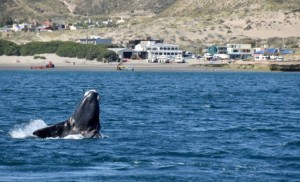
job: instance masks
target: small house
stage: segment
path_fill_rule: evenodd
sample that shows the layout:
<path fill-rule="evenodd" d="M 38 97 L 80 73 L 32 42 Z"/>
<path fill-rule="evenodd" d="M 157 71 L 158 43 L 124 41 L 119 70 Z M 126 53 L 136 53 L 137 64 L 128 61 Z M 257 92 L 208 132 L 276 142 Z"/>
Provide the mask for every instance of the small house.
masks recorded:
<path fill-rule="evenodd" d="M 280 49 L 272 48 L 264 48 L 260 50 L 256 50 L 253 55 L 255 61 L 256 60 L 261 60 L 259 61 L 268 60 L 275 60 L 279 59 L 279 55 L 281 54 L 279 50 Z"/>
<path fill-rule="evenodd" d="M 112 39 L 110 38 L 105 39 L 97 38 L 87 38 L 83 39 L 79 39 L 79 42 L 82 44 L 87 44 L 102 45 L 108 45 L 112 44 Z"/>

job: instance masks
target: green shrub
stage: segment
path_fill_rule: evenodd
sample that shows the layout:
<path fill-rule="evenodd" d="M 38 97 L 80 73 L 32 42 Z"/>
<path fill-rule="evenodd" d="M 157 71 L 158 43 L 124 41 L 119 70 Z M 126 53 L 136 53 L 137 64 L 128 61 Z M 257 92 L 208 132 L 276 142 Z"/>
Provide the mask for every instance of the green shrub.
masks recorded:
<path fill-rule="evenodd" d="M 108 50 L 104 51 L 102 51 L 97 57 L 97 61 L 102 61 L 104 58 L 104 60 L 113 61 L 117 61 L 119 59 L 118 54 L 115 53 L 115 52 Z"/>
<path fill-rule="evenodd" d="M 12 42 L 0 39 L 0 55 L 20 55 L 25 56 L 38 54 L 51 53 L 55 53 L 59 56 L 64 57 L 75 57 L 83 59 L 92 60 L 96 59 L 98 60 L 106 59 L 110 61 L 114 61 L 118 60 L 118 55 L 115 53 L 106 49 L 109 47 L 116 47 L 113 45 L 103 45 L 81 44 L 73 42 L 54 41 L 48 42 L 33 42 L 25 44 L 20 46 Z M 34 59 L 44 59 L 44 57 L 40 56 L 34 56 Z"/>
<path fill-rule="evenodd" d="M 46 57 L 44 56 L 39 56 L 37 55 L 32 58 L 37 59 L 46 59 Z"/>
<path fill-rule="evenodd" d="M 0 38 L 0 55 L 4 55 L 11 56 L 16 55 L 16 56 L 20 55 L 20 47 L 16 44 L 12 42 L 4 40 L 1 40 Z"/>
<path fill-rule="evenodd" d="M 61 44 L 57 50 L 56 53 L 58 56 L 65 57 L 75 57 L 77 56 L 77 52 L 78 52 L 82 51 L 78 49 L 79 47 L 77 43 L 71 42 L 66 42 L 62 44 Z"/>
<path fill-rule="evenodd" d="M 58 41 L 52 41 L 50 42 L 33 42 L 22 45 L 21 44 L 20 54 L 24 56 L 37 54 L 50 53 L 56 53 L 60 45 L 64 44 L 64 42 Z"/>

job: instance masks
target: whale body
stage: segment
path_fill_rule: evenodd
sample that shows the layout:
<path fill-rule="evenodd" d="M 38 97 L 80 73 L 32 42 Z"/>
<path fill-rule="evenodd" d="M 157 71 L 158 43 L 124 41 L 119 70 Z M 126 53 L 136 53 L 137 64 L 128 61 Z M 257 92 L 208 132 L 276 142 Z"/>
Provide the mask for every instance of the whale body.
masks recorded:
<path fill-rule="evenodd" d="M 84 96 L 78 104 L 74 112 L 67 120 L 51 126 L 39 129 L 33 132 L 33 136 L 34 135 L 41 138 L 53 137 L 57 137 L 61 138 L 65 137 L 69 135 L 80 134 L 85 138 L 97 138 L 101 137 L 100 131 L 101 127 L 99 118 L 100 110 L 99 102 L 100 98 L 99 93 L 95 90 L 90 90 L 85 92 Z"/>

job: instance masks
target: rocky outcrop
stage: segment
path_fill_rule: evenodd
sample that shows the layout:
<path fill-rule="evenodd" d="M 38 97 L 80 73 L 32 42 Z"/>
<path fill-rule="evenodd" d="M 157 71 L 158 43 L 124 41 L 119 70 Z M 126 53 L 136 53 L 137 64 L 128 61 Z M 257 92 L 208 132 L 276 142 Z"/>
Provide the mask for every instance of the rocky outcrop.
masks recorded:
<path fill-rule="evenodd" d="M 277 71 L 292 72 L 299 72 L 300 70 L 300 64 L 283 65 L 276 64 L 273 64 L 271 65 L 270 66 L 270 70 L 273 71 Z"/>

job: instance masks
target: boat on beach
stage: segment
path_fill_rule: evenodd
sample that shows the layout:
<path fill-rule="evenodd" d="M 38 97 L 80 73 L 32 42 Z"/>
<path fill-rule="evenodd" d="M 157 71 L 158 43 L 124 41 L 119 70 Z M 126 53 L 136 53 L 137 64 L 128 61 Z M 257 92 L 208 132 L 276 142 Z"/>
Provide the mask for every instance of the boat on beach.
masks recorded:
<path fill-rule="evenodd" d="M 55 67 L 53 63 L 50 61 L 45 65 L 43 66 L 31 66 L 31 69 L 47 69 L 54 68 Z"/>

